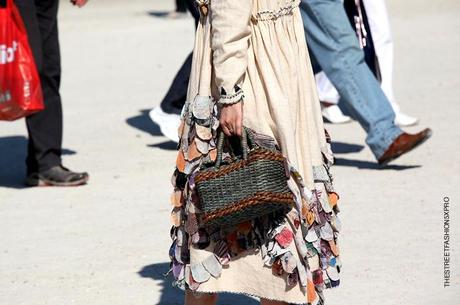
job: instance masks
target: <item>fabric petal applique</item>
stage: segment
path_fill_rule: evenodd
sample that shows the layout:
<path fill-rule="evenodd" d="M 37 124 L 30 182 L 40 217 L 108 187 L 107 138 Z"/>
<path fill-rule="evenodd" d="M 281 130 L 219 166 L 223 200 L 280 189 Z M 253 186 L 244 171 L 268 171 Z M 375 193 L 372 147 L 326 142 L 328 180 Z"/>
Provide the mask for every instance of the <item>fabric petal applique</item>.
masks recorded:
<path fill-rule="evenodd" d="M 221 264 L 214 254 L 212 254 L 202 262 L 202 263 L 204 267 L 214 278 L 218 278 L 221 274 L 222 270 L 222 266 Z"/>
<path fill-rule="evenodd" d="M 211 128 L 206 126 L 196 125 L 196 131 L 197 135 L 201 140 L 208 141 L 212 139 L 212 130 Z"/>
<path fill-rule="evenodd" d="M 339 197 L 337 193 L 333 192 L 329 193 L 328 196 L 329 202 L 332 207 L 335 207 L 337 204 Z"/>
<path fill-rule="evenodd" d="M 312 271 L 320 269 L 320 261 L 319 256 L 318 254 L 314 254 L 309 256 L 307 262 L 308 260 L 308 265 L 310 270 Z"/>
<path fill-rule="evenodd" d="M 183 277 L 184 265 L 174 261 L 172 269 L 173 275 L 175 279 L 179 279 L 181 276 L 181 274 L 183 279 Z"/>
<path fill-rule="evenodd" d="M 321 237 L 321 238 L 325 240 L 329 241 L 333 240 L 334 236 L 334 233 L 332 228 L 328 221 L 321 227 L 320 231 Z"/>
<path fill-rule="evenodd" d="M 332 217 L 332 218 L 330 223 L 332 228 L 333 228 L 334 232 L 338 232 L 337 233 L 341 231 L 342 225 L 339 217 L 337 216 Z"/>
<path fill-rule="evenodd" d="M 320 270 L 320 269 L 312 272 L 313 280 L 313 282 L 315 286 L 320 285 L 324 283 L 323 276 L 323 270 Z"/>
<path fill-rule="evenodd" d="M 330 204 L 328 196 L 323 193 L 321 197 L 319 199 L 320 204 L 321 202 L 321 206 L 324 212 L 329 213 L 331 213 L 333 210 L 331 204 Z"/>
<path fill-rule="evenodd" d="M 176 241 L 173 241 L 173 242 L 170 247 L 169 250 L 169 257 L 171 261 L 174 261 L 174 257 L 176 245 Z"/>
<path fill-rule="evenodd" d="M 195 281 L 192 275 L 190 266 L 188 264 L 185 269 L 184 276 L 189 289 L 193 291 L 197 290 L 199 286 L 199 283 Z"/>
<path fill-rule="evenodd" d="M 184 235 L 183 228 L 181 227 L 179 227 L 176 233 L 176 244 L 179 246 L 183 246 Z"/>
<path fill-rule="evenodd" d="M 326 269 L 326 272 L 331 281 L 338 281 L 340 278 L 338 270 L 334 267 L 331 267 Z"/>
<path fill-rule="evenodd" d="M 171 213 L 171 222 L 175 227 L 179 227 L 181 223 L 181 212 L 180 208 L 174 208 L 172 212 Z"/>
<path fill-rule="evenodd" d="M 315 230 L 314 229 L 310 229 L 307 234 L 305 238 L 306 241 L 311 243 L 317 240 L 318 238 L 318 236 Z"/>
<path fill-rule="evenodd" d="M 184 170 L 183 172 L 188 175 L 195 171 L 198 168 L 200 163 L 200 159 L 196 159 L 196 160 L 189 162 L 187 162 L 184 168 Z"/>
<path fill-rule="evenodd" d="M 194 281 L 195 281 L 198 283 L 203 283 L 209 280 L 211 276 L 211 275 L 205 268 L 202 263 L 197 263 L 190 265 L 191 274 Z"/>
<path fill-rule="evenodd" d="M 214 248 L 214 253 L 219 261 L 221 265 L 228 265 L 228 264 L 230 261 L 229 247 L 228 247 L 227 243 L 222 240 L 218 241 L 220 242 L 217 242 Z"/>
<path fill-rule="evenodd" d="M 315 182 L 326 182 L 330 181 L 330 177 L 327 170 L 326 169 L 322 164 L 321 166 L 317 166 L 313 167 L 313 175 Z"/>
<path fill-rule="evenodd" d="M 280 276 L 284 273 L 282 265 L 281 259 L 276 259 L 271 266 L 273 274 L 279 276 Z"/>
<path fill-rule="evenodd" d="M 281 261 L 283 269 L 287 274 L 293 273 L 297 266 L 297 261 L 295 257 L 293 256 L 291 252 L 287 252 L 281 257 Z"/>
<path fill-rule="evenodd" d="M 284 227 L 281 232 L 275 236 L 275 239 L 282 248 L 286 248 L 290 245 L 292 241 L 294 236 L 292 232 L 288 228 Z"/>
<path fill-rule="evenodd" d="M 189 147 L 187 153 L 187 160 L 191 161 L 196 159 L 202 156 L 202 153 L 198 151 L 197 146 L 195 142 L 192 142 Z"/>
<path fill-rule="evenodd" d="M 193 141 L 195 141 L 198 151 L 204 155 L 208 154 L 209 150 L 209 143 L 200 139 L 198 137 Z"/>
<path fill-rule="evenodd" d="M 176 245 L 174 249 L 174 259 L 178 262 L 183 264 L 183 262 L 181 258 L 182 248 L 181 246 Z"/>
<path fill-rule="evenodd" d="M 175 190 L 171 195 L 170 200 L 173 207 L 178 208 L 182 206 L 183 204 L 183 200 L 182 191 L 180 190 Z"/>
<path fill-rule="evenodd" d="M 299 277 L 297 272 L 297 268 L 296 270 L 293 270 L 293 272 L 289 274 L 288 275 L 286 279 L 287 285 L 290 287 L 292 287 L 298 283 Z"/>
<path fill-rule="evenodd" d="M 178 128 L 178 138 L 181 138 L 183 134 L 185 123 L 186 122 L 182 119 L 180 122 L 180 124 Z"/>
<path fill-rule="evenodd" d="M 189 213 L 187 217 L 187 220 L 185 224 L 185 231 L 191 235 L 195 234 L 198 230 L 198 221 L 195 213 Z"/>
<path fill-rule="evenodd" d="M 329 262 L 329 266 L 333 267 L 337 266 L 337 259 L 334 257 L 330 257 Z"/>
<path fill-rule="evenodd" d="M 186 162 L 184 154 L 182 150 L 181 149 L 178 153 L 176 161 L 176 165 L 177 169 L 181 172 L 184 172 L 186 164 Z"/>
<path fill-rule="evenodd" d="M 217 157 L 217 149 L 214 148 L 214 149 L 209 150 L 208 155 L 209 153 L 209 157 L 211 162 L 215 162 Z"/>
<path fill-rule="evenodd" d="M 194 100 L 193 103 L 192 110 L 193 116 L 197 119 L 201 120 L 205 120 L 209 118 L 211 115 L 212 105 L 212 101 L 211 97 L 207 96 L 203 96 L 197 95 Z"/>
<path fill-rule="evenodd" d="M 297 270 L 301 287 L 307 287 L 307 277 L 308 277 L 306 268 L 305 267 L 299 260 L 297 263 Z"/>
<path fill-rule="evenodd" d="M 334 240 L 330 240 L 332 241 L 329 241 L 330 248 L 332 252 L 335 256 L 339 256 L 340 252 L 339 254 L 339 249 L 337 245 Z"/>
<path fill-rule="evenodd" d="M 193 234 L 191 239 L 192 243 L 193 244 L 197 244 L 200 240 L 200 236 L 198 232 L 197 232 Z"/>
<path fill-rule="evenodd" d="M 307 247 L 304 240 L 302 236 L 301 230 L 298 230 L 295 235 L 295 242 L 297 250 L 298 251 L 301 258 L 301 259 L 305 260 L 307 257 Z"/>
<path fill-rule="evenodd" d="M 318 300 L 318 296 L 316 292 L 314 284 L 312 280 L 308 279 L 307 282 L 307 300 L 309 304 L 315 304 Z"/>

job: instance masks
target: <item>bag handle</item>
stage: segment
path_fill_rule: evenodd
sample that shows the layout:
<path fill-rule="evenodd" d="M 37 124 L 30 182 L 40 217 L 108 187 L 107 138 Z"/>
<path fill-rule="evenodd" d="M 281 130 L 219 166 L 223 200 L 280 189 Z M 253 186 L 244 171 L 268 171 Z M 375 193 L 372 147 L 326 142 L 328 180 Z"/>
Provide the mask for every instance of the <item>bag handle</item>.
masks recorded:
<path fill-rule="evenodd" d="M 26 28 L 24 24 L 23 20 L 18 10 L 18 9 L 13 0 L 6 0 L 6 5 L 5 9 L 9 10 L 11 13 L 11 15 L 18 28 L 22 33 L 27 34 Z"/>
<path fill-rule="evenodd" d="M 15 6 L 15 5 L 13 0 L 7 0 L 4 2 L 5 4 L 4 8 L 9 9 L 13 9 L 11 8 Z"/>
<path fill-rule="evenodd" d="M 217 154 L 215 168 L 219 168 L 222 162 L 224 144 L 226 137 L 223 131 L 221 129 L 218 136 L 217 149 Z M 241 136 L 240 139 L 241 149 L 242 147 L 243 160 L 247 160 L 249 151 L 248 140 L 248 133 L 247 129 L 243 126 L 243 131 Z"/>

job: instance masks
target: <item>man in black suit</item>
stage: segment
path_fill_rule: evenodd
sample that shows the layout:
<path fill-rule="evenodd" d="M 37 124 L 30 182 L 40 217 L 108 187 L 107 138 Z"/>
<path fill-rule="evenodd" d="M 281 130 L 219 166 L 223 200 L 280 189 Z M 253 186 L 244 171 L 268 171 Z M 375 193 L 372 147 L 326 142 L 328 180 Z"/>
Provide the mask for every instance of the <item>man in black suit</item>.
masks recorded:
<path fill-rule="evenodd" d="M 27 129 L 29 135 L 27 163 L 27 173 L 26 186 L 74 186 L 86 184 L 89 178 L 88 174 L 74 172 L 64 167 L 61 160 L 62 146 L 62 128 L 63 122 L 61 100 L 59 91 L 61 74 L 61 67 L 57 17 L 59 0 L 14 0 L 26 27 L 29 41 L 39 73 L 44 97 L 45 109 L 26 118 Z M 73 4 L 80 7 L 86 4 L 87 0 L 71 0 Z"/>

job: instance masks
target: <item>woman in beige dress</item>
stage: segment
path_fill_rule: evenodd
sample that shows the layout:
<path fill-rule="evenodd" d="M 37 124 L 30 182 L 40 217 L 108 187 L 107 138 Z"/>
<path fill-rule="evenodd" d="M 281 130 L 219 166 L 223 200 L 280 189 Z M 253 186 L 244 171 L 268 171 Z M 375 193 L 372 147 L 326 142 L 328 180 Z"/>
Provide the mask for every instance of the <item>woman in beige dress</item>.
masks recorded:
<path fill-rule="evenodd" d="M 322 304 L 324 300 L 323 289 L 338 286 L 341 266 L 337 241 L 340 226 L 337 203 L 338 196 L 333 189 L 329 168 L 333 160 L 327 134 L 324 130 L 319 102 L 317 96 L 297 0 L 197 0 L 202 15 L 197 32 L 187 102 L 183 110 L 179 135 L 181 139 L 175 172 L 172 181 L 175 190 L 171 197 L 173 208 L 171 218 L 173 225 L 171 232 L 173 243 L 170 249 L 171 267 L 175 285 L 186 290 L 186 304 L 215 304 L 217 292 L 229 292 L 259 297 L 262 304 Z M 220 127 L 227 136 L 240 136 L 244 126 L 254 130 L 257 144 L 279 148 L 289 161 L 292 177 L 289 183 L 296 201 L 295 207 L 280 220 L 269 217 L 241 224 L 231 230 L 210 232 L 200 226 L 200 211 L 194 191 L 194 175 L 202 164 L 216 159 L 216 131 Z"/>

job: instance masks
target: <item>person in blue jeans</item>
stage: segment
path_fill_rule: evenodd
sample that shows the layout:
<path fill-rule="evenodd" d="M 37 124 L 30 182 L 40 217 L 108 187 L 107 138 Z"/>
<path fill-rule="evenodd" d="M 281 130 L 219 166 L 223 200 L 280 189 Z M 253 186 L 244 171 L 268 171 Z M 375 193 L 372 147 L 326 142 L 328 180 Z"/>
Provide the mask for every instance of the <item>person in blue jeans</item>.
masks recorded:
<path fill-rule="evenodd" d="M 364 60 L 364 53 L 360 47 L 355 33 L 349 22 L 341 0 L 302 0 L 300 6 L 305 32 L 315 74 L 323 70 L 336 88 L 342 98 L 342 102 L 352 115 L 367 132 L 366 142 L 382 167 L 391 161 L 415 148 L 429 138 L 432 132 L 428 128 L 416 134 L 408 134 L 394 124 L 395 114 L 378 82 Z"/>

